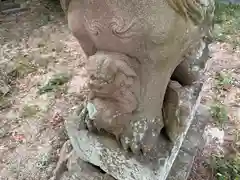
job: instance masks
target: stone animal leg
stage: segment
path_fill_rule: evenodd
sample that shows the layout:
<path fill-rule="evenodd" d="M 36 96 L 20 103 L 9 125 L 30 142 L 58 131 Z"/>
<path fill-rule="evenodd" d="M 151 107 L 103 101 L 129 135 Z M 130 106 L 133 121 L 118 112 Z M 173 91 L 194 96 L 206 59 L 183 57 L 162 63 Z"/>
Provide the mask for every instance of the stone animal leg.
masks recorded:
<path fill-rule="evenodd" d="M 89 83 L 90 95 L 87 108 L 88 108 L 89 119 L 85 120 L 89 130 L 100 130 L 102 129 L 114 135 L 118 138 L 125 149 L 131 149 L 132 152 L 137 153 L 141 152 L 146 153 L 150 151 L 155 145 L 159 137 L 160 132 L 164 125 L 162 117 L 162 104 L 164 99 L 165 91 L 172 73 L 175 67 L 176 62 L 167 63 L 166 67 L 159 64 L 145 64 L 140 67 L 140 80 L 134 71 L 127 62 L 132 61 L 133 60 L 123 54 L 106 52 L 98 52 L 94 55 L 89 57 L 89 59 L 86 65 L 90 82 Z"/>
<path fill-rule="evenodd" d="M 190 93 L 188 89 L 181 86 L 178 82 L 174 81 L 170 81 L 166 92 L 163 107 L 163 112 L 165 129 L 168 136 L 172 142 L 175 142 L 179 136 L 183 131 L 185 127 L 186 123 L 185 121 L 190 113 L 191 110 Z"/>
<path fill-rule="evenodd" d="M 86 54 L 88 56 L 92 55 L 96 53 L 96 48 L 85 27 L 84 24 L 85 19 L 83 18 L 84 16 L 82 12 L 81 11 L 81 1 L 70 1 L 68 7 L 67 15 L 68 21 L 68 25 L 70 29 L 75 37 L 79 42 L 80 43 L 83 50 Z M 66 7 L 65 8 L 66 10 Z"/>
<path fill-rule="evenodd" d="M 85 119 L 88 129 L 100 131 L 101 129 L 114 135 L 120 142 L 124 149 L 131 149 L 132 152 L 137 153 L 148 153 L 155 147 L 156 143 L 159 139 L 159 135 L 164 125 L 164 121 L 162 116 L 162 107 L 166 89 L 172 73 L 177 63 L 173 61 L 168 63 L 164 66 L 148 64 L 143 65 L 140 73 L 141 85 L 138 82 L 136 74 L 127 64 L 128 57 L 117 53 L 103 52 L 98 52 L 89 58 L 86 69 L 88 70 L 89 80 L 89 88 L 91 92 L 88 101 L 87 109 L 89 117 Z M 140 92 L 134 91 L 134 89 L 140 89 Z"/>
<path fill-rule="evenodd" d="M 155 149 L 161 131 L 164 126 L 164 123 L 162 113 L 162 107 L 166 89 L 172 73 L 177 63 L 173 61 L 164 64 L 161 60 L 154 64 L 143 64 L 141 72 L 141 84 L 139 100 L 139 106 L 137 110 L 133 113 L 133 117 L 130 124 L 126 129 L 122 135 L 120 140 L 122 145 L 125 149 L 131 149 L 135 153 L 143 152 L 141 153 L 146 154 Z M 148 62 L 154 62 L 153 60 Z"/>

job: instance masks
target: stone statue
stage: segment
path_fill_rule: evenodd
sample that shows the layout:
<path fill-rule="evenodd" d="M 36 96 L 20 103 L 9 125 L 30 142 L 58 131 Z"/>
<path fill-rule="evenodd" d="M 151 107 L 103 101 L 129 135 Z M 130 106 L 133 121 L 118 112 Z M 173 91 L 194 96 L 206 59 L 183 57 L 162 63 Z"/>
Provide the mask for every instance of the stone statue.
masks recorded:
<path fill-rule="evenodd" d="M 211 39 L 212 23 L 214 8 L 214 0 L 93 0 L 61 0 L 62 7 L 67 17 L 69 27 L 73 34 L 79 42 L 88 59 L 85 67 L 87 71 L 88 83 L 88 88 L 84 119 L 87 129 L 94 132 L 113 135 L 123 148 L 137 154 L 141 153 L 147 154 L 155 147 L 163 128 L 170 141 L 174 142 L 181 133 L 185 118 L 181 118 L 181 114 L 189 114 L 192 106 L 186 101 L 188 92 L 187 88 L 195 83 L 198 79 L 198 66 L 202 62 L 196 62 L 190 57 L 195 57 L 201 48 Z"/>

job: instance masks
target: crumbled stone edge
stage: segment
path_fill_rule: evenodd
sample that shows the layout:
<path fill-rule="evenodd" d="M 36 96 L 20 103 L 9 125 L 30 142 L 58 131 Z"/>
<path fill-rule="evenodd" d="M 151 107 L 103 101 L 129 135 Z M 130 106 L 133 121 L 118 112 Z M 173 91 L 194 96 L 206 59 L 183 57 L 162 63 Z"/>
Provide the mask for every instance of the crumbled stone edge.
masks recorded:
<path fill-rule="evenodd" d="M 207 107 L 201 104 L 200 104 L 197 111 L 196 115 L 189 129 L 181 147 L 176 159 L 175 160 L 170 172 L 167 178 L 167 180 L 186 180 L 188 177 L 191 171 L 195 156 L 196 156 L 198 150 L 202 148 L 205 143 L 205 139 L 203 135 L 205 127 L 209 119 L 210 115 L 209 111 Z"/>

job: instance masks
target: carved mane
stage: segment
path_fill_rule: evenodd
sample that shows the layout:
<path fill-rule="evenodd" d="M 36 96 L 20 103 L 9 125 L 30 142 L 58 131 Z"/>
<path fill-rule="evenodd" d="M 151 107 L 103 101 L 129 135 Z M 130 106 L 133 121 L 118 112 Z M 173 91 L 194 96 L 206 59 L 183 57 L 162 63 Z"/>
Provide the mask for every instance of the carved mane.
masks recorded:
<path fill-rule="evenodd" d="M 199 24 L 204 20 L 205 14 L 206 13 L 205 10 L 206 7 L 204 8 L 205 5 L 202 5 L 200 2 L 200 0 L 167 0 L 168 3 L 173 9 L 187 20 L 189 19 L 193 21 L 195 24 Z"/>

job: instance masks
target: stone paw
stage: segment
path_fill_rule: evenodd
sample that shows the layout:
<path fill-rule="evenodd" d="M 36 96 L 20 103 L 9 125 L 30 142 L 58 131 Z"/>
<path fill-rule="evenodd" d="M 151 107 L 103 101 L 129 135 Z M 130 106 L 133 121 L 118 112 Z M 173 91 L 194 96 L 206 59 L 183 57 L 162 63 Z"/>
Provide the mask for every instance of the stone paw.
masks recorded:
<path fill-rule="evenodd" d="M 80 121 L 78 129 L 80 130 L 85 129 L 90 130 L 88 131 L 93 131 L 94 129 L 93 120 L 89 118 L 89 111 L 90 109 L 90 113 L 94 113 L 91 111 L 93 107 L 90 106 L 90 107 L 82 105 L 76 110 L 75 115 L 75 116 L 72 117 L 79 119 Z"/>
<path fill-rule="evenodd" d="M 94 124 L 94 119 L 93 117 L 96 112 L 95 106 L 93 104 L 89 103 L 88 102 L 85 108 L 84 107 L 81 113 L 82 115 L 83 113 L 83 117 L 82 120 L 86 129 L 92 132 L 95 131 L 96 131 L 96 126 Z"/>
<path fill-rule="evenodd" d="M 157 142 L 159 139 L 160 132 L 163 127 L 162 119 L 157 117 L 156 119 L 150 120 L 144 119 L 132 121 L 130 125 L 129 126 L 120 137 L 119 140 L 121 145 L 126 151 L 130 151 L 134 154 L 145 155 L 149 154 L 156 146 Z"/>
<path fill-rule="evenodd" d="M 85 128 L 90 131 L 96 133 L 100 133 L 98 132 L 110 134 L 114 136 L 118 139 L 119 135 L 122 131 L 126 125 L 130 124 L 129 120 L 132 119 L 129 117 L 131 117 L 129 113 L 126 113 L 126 111 L 123 112 L 116 102 L 113 102 L 97 98 L 96 98 L 92 101 L 88 101 L 85 107 L 86 110 L 84 118 L 82 118 L 85 125 Z"/>

